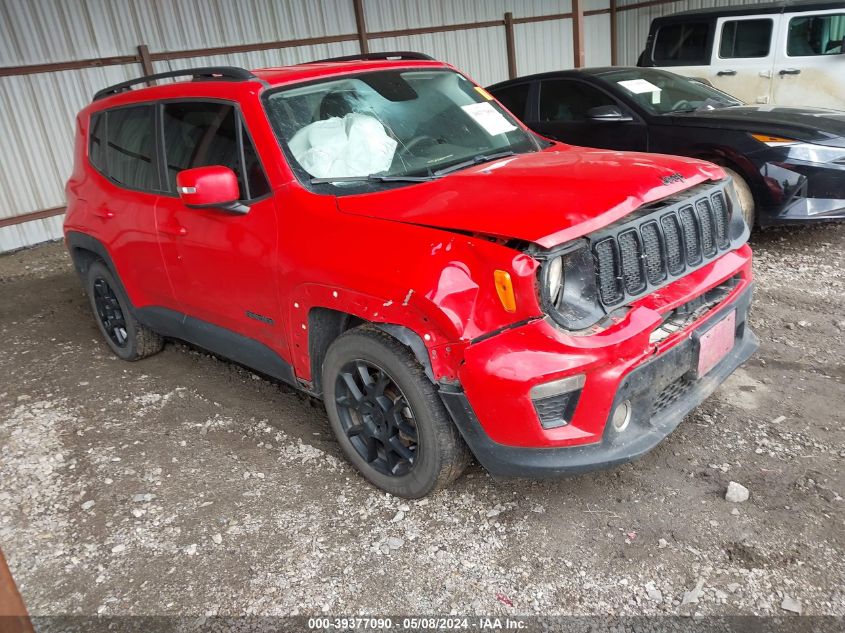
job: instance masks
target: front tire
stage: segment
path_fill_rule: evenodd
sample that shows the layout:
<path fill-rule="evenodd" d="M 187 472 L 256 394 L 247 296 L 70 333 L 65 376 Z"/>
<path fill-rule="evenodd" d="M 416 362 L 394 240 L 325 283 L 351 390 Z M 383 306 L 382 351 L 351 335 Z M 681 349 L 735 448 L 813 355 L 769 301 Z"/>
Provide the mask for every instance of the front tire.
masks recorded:
<path fill-rule="evenodd" d="M 364 326 L 349 331 L 338 338 L 329 348 L 322 370 L 325 405 L 332 429 L 349 461 L 374 485 L 398 497 L 419 498 L 447 485 L 459 477 L 469 462 L 469 452 L 432 384 L 415 358 L 405 346 L 378 329 Z"/>
<path fill-rule="evenodd" d="M 736 171 L 728 167 L 722 166 L 723 170 L 732 178 L 743 216 L 750 230 L 754 230 L 756 218 L 756 207 L 752 191 L 746 180 Z"/>
<path fill-rule="evenodd" d="M 134 361 L 155 354 L 163 348 L 163 337 L 139 323 L 132 312 L 130 303 L 111 271 L 102 262 L 96 261 L 89 266 L 86 277 L 86 289 L 94 316 L 101 332 L 112 352 L 120 358 L 127 361 Z"/>

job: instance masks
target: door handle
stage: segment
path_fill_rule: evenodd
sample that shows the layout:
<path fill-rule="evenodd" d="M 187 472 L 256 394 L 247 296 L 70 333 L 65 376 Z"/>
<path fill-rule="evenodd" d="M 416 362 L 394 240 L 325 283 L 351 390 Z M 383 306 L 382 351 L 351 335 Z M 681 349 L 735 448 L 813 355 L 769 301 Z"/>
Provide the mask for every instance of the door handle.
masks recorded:
<path fill-rule="evenodd" d="M 104 208 L 98 208 L 93 211 L 93 214 L 98 217 L 107 220 L 111 219 L 115 216 L 114 212 L 108 209 Z"/>
<path fill-rule="evenodd" d="M 165 234 L 171 235 L 179 237 L 187 235 L 187 228 L 180 226 L 163 225 L 158 227 L 159 231 Z"/>
<path fill-rule="evenodd" d="M 737 74 L 737 70 L 732 70 L 728 69 L 730 70 L 721 70 L 717 72 L 717 76 L 733 76 Z"/>
<path fill-rule="evenodd" d="M 783 69 L 779 71 L 779 75 L 781 76 L 788 75 L 797 75 L 801 73 L 801 69 Z"/>

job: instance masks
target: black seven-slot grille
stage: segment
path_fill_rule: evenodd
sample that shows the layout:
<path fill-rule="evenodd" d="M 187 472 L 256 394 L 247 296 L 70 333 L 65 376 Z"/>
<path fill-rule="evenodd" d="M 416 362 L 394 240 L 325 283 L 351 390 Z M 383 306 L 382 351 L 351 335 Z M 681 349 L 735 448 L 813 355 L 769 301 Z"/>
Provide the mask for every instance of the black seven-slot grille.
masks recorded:
<path fill-rule="evenodd" d="M 651 286 L 657 286 L 711 260 L 731 246 L 729 233 L 730 209 L 723 188 L 710 186 L 705 188 L 697 187 L 690 197 L 647 213 L 634 221 L 615 224 L 609 235 L 605 230 L 593 237 L 592 246 L 596 264 L 597 283 L 601 302 L 606 306 L 614 306 L 642 294 Z"/>

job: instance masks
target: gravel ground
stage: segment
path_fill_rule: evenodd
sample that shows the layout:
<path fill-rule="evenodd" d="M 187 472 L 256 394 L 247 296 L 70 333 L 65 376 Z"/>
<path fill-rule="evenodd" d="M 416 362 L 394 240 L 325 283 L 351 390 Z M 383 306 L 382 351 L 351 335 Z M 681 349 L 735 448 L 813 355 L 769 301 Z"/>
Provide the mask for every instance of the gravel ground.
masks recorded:
<path fill-rule="evenodd" d="M 845 345 L 845 224 L 769 231 L 754 236 L 758 285 L 751 322 L 762 341 L 761 351 L 651 454 L 620 469 L 556 481 L 495 481 L 476 465 L 451 488 L 423 501 L 405 502 L 372 489 L 343 461 L 321 410 L 288 389 L 184 345 L 171 343 L 160 355 L 131 365 L 107 353 L 62 245 L 52 244 L 0 257 L 0 373 L 0 542 L 31 614 L 406 614 L 410 613 L 507 614 L 845 614 L 845 475 Z M 749 488 L 749 500 L 730 504 L 724 496 L 731 480 Z"/>

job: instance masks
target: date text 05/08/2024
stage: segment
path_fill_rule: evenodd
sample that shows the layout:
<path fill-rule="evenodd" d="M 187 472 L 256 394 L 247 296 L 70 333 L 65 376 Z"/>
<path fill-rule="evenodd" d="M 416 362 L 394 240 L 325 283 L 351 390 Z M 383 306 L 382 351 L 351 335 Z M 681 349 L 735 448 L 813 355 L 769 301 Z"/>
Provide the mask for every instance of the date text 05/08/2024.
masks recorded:
<path fill-rule="evenodd" d="M 528 626 L 528 622 L 522 619 L 491 617 L 431 617 L 406 617 L 399 620 L 384 617 L 326 617 L 308 618 L 308 630 L 383 630 L 390 629 L 414 631 L 441 630 L 525 630 Z"/>

